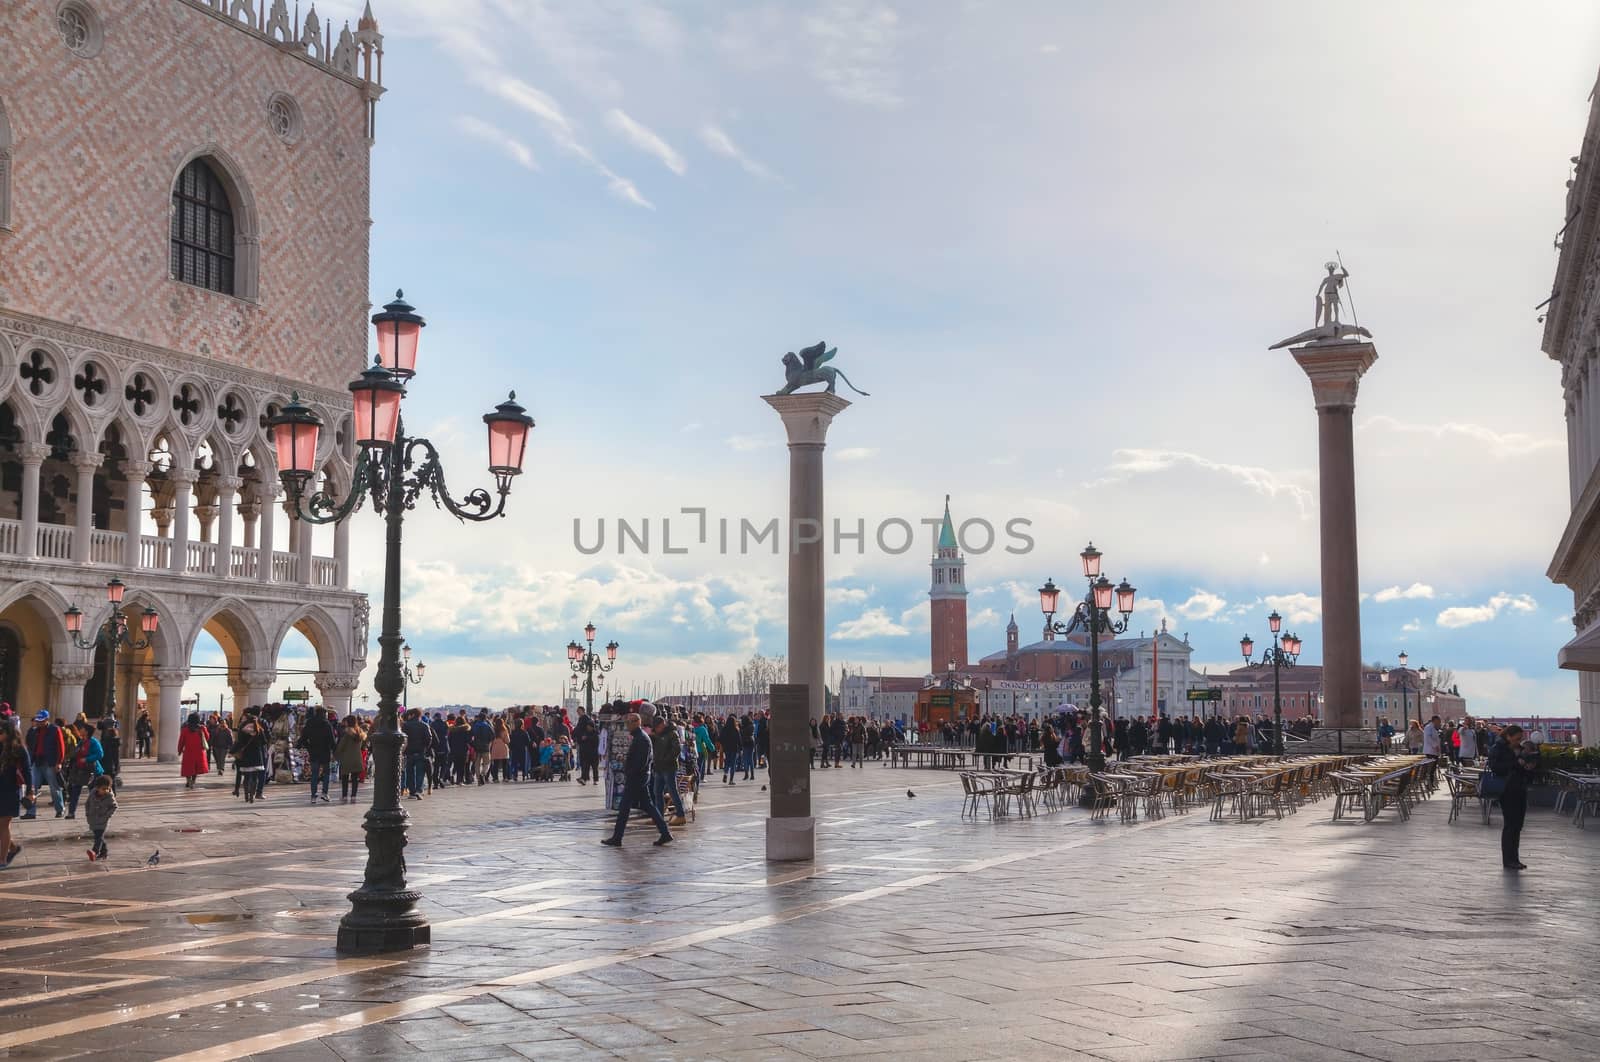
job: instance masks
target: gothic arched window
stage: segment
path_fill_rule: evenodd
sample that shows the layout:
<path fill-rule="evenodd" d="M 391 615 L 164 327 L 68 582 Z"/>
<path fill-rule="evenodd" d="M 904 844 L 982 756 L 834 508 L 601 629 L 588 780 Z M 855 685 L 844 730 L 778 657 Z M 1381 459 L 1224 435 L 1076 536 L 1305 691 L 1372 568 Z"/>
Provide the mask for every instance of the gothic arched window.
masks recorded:
<path fill-rule="evenodd" d="M 172 198 L 170 271 L 173 278 L 188 284 L 229 295 L 235 294 L 235 233 L 233 205 L 226 189 L 211 165 L 203 157 L 186 164 L 173 188 Z"/>

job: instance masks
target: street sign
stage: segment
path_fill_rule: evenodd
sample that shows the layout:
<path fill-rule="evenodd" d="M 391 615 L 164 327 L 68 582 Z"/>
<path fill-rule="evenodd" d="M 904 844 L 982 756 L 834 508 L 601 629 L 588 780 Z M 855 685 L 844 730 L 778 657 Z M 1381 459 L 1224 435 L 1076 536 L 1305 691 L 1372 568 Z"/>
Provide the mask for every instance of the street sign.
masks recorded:
<path fill-rule="evenodd" d="M 1223 700 L 1223 689 L 1215 687 L 1204 689 L 1191 689 L 1187 691 L 1187 700 L 1191 702 L 1219 702 Z"/>
<path fill-rule="evenodd" d="M 309 691 L 306 689 L 292 690 L 294 689 L 285 689 L 282 693 L 281 700 L 286 703 L 291 702 L 305 702 L 309 700 Z"/>

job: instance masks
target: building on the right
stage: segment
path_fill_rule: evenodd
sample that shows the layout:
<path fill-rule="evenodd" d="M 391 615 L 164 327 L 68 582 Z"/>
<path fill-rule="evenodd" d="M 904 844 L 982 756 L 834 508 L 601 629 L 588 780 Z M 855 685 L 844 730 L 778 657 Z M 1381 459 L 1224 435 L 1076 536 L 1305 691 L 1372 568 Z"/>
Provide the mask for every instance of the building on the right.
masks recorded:
<path fill-rule="evenodd" d="M 1563 225 L 1556 239 L 1560 250 L 1552 291 L 1546 307 L 1541 348 L 1560 365 L 1568 443 L 1570 516 L 1557 544 L 1547 574 L 1573 591 L 1575 636 L 1557 652 L 1558 666 L 1577 673 L 1582 738 L 1590 745 L 1600 743 L 1600 474 L 1600 366 L 1600 301 L 1594 297 L 1600 277 L 1600 179 L 1600 93 L 1594 93 L 1584 138 L 1568 183 Z"/>

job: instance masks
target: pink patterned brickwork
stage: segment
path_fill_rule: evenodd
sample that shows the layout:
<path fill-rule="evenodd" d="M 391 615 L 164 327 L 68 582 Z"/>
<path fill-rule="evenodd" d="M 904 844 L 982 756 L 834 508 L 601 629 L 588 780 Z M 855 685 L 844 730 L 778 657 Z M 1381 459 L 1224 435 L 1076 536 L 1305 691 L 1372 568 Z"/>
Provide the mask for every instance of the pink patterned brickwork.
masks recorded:
<path fill-rule="evenodd" d="M 368 329 L 369 152 L 364 89 L 179 0 L 89 0 L 103 26 L 104 46 L 90 59 L 71 53 L 56 30 L 54 0 L 17 0 L 0 21 L 0 98 L 13 132 L 11 229 L 0 229 L 0 306 L 166 348 L 340 390 L 365 365 Z M 209 292 L 168 278 L 171 184 L 187 158 L 214 151 L 231 162 L 253 201 L 260 234 L 258 298 L 247 300 Z M 275 92 L 293 97 L 303 117 L 297 141 L 287 145 L 270 130 L 266 110 Z"/>

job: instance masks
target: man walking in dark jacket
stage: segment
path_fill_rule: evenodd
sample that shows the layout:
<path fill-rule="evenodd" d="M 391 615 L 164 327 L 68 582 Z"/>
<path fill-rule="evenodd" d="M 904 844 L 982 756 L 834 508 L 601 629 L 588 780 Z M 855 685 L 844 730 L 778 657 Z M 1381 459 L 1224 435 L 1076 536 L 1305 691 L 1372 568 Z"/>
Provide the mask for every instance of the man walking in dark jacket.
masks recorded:
<path fill-rule="evenodd" d="M 331 758 L 336 739 L 333 727 L 328 721 L 321 707 L 310 709 L 310 715 L 303 727 L 298 746 L 306 752 L 308 757 L 311 798 L 313 803 L 318 800 L 320 783 L 320 799 L 325 803 L 329 802 L 328 792 L 331 776 Z"/>
<path fill-rule="evenodd" d="M 422 792 L 428 771 L 430 755 L 434 738 L 433 729 L 421 719 L 420 709 L 408 709 L 401 727 L 405 740 L 404 781 L 409 796 L 415 800 L 422 799 Z"/>
<path fill-rule="evenodd" d="M 620 848 L 626 824 L 634 805 L 643 806 L 659 831 L 659 838 L 653 843 L 660 847 L 674 840 L 667 824 L 650 795 L 650 782 L 653 760 L 652 743 L 649 736 L 641 729 L 641 719 L 637 713 L 630 713 L 624 721 L 631 738 L 624 769 L 625 783 L 612 835 L 602 840 L 601 844 Z"/>
<path fill-rule="evenodd" d="M 31 763 L 31 786 L 36 791 L 48 789 L 57 819 L 63 816 L 63 788 L 60 773 L 65 766 L 66 744 L 63 728 L 52 721 L 49 711 L 42 710 L 35 716 L 34 724 L 27 733 L 25 742 Z M 30 819 L 36 818 L 36 805 L 30 808 L 21 818 Z"/>

